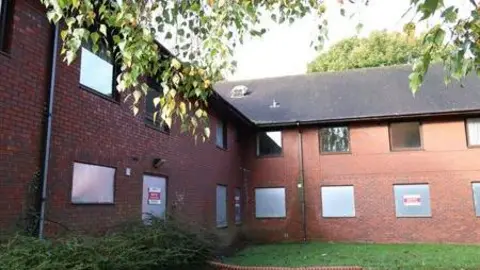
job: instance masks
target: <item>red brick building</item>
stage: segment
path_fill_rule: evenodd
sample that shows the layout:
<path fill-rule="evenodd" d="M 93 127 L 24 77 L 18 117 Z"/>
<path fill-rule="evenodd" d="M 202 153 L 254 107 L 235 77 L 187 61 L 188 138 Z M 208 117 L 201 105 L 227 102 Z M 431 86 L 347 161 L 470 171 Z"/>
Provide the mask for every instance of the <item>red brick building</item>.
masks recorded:
<path fill-rule="evenodd" d="M 176 125 L 170 131 L 151 124 L 149 102 L 138 116 L 133 116 L 128 104 L 112 90 L 114 67 L 106 58 L 94 55 L 84 48 L 73 66 L 67 66 L 58 58 L 54 62 L 55 28 L 48 23 L 43 8 L 37 1 L 19 0 L 1 0 L 0 107 L 0 227 L 8 229 L 22 223 L 32 208 L 37 212 L 41 209 L 41 182 L 46 183 L 44 206 L 45 233 L 60 233 L 67 230 L 84 231 L 101 231 L 124 221 L 141 219 L 143 211 L 162 216 L 166 213 L 193 221 L 213 230 L 230 242 L 241 234 L 252 240 L 293 240 L 312 239 L 346 241 L 404 242 L 480 242 L 480 177 L 479 150 L 475 146 L 480 145 L 480 93 L 477 78 L 467 78 L 462 89 L 457 83 L 444 88 L 441 69 L 432 68 L 420 92 L 413 98 L 408 89 L 408 67 L 381 68 L 337 73 L 306 75 L 217 84 L 211 101 L 210 122 L 213 137 L 207 143 L 195 143 L 192 137 L 180 133 Z"/>

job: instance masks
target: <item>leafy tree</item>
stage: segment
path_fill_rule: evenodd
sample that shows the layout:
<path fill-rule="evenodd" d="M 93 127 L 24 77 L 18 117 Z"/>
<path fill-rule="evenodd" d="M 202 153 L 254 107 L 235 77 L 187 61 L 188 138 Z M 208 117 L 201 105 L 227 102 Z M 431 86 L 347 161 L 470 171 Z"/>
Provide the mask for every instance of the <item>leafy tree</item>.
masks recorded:
<path fill-rule="evenodd" d="M 343 40 L 335 44 L 327 51 L 322 53 L 313 60 L 308 66 L 308 72 L 317 72 L 340 71 L 359 68 L 385 66 L 412 63 L 415 59 L 419 58 L 426 47 L 423 43 L 423 39 L 401 33 L 381 31 L 372 32 L 367 38 L 351 37 Z M 441 56 L 441 52 L 437 52 L 435 57 L 438 61 Z"/>
<path fill-rule="evenodd" d="M 73 62 L 78 50 L 85 41 L 91 43 L 94 51 L 102 44 L 106 44 L 113 49 L 115 59 L 121 64 L 121 72 L 118 77 L 118 91 L 128 93 L 133 99 L 133 112 L 138 111 L 139 100 L 146 92 L 148 88 L 142 78 L 153 77 L 162 82 L 164 94 L 153 100 L 159 112 L 153 117 L 160 117 L 170 126 L 175 118 L 181 121 L 182 129 L 195 133 L 198 127 L 204 127 L 207 119 L 206 109 L 213 82 L 225 71 L 229 72 L 235 69 L 235 63 L 232 59 L 234 48 L 249 36 L 262 36 L 267 30 L 260 27 L 260 18 L 267 13 L 273 21 L 280 23 L 291 23 L 300 18 L 313 13 L 318 17 L 319 27 L 318 39 L 313 44 L 319 49 L 327 35 L 328 23 L 325 19 L 326 0 L 191 0 L 173 1 L 100 0 L 40 0 L 47 8 L 47 17 L 54 23 L 63 22 L 61 36 L 64 42 L 62 52 L 68 64 Z M 458 7 L 464 4 L 463 0 L 446 7 L 443 0 L 410 0 L 411 9 L 420 14 L 420 19 L 408 24 L 409 28 L 414 29 L 416 23 L 440 14 L 441 23 L 430 28 L 425 37 L 425 49 L 414 66 L 410 79 L 412 91 L 418 90 L 432 60 L 432 52 L 449 43 L 454 47 L 451 53 L 442 58 L 448 72 L 447 81 L 452 78 L 460 79 L 468 73 L 480 70 L 480 11 L 475 1 L 470 0 L 471 14 L 466 18 L 460 18 Z M 174 40 L 176 45 L 174 58 L 160 57 L 158 45 L 154 38 Z M 342 5 L 339 11 L 342 15 L 354 5 L 368 5 L 369 0 L 336 0 Z M 205 127 L 201 136 L 208 137 L 211 131 Z"/>

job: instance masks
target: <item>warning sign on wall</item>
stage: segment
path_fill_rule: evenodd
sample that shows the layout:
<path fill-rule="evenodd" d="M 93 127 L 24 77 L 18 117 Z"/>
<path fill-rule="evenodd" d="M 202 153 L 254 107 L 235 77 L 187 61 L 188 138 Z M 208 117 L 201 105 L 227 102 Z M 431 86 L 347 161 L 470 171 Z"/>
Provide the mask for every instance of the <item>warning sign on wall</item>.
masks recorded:
<path fill-rule="evenodd" d="M 421 196 L 417 194 L 412 194 L 414 195 L 404 195 L 403 198 L 403 202 L 404 206 L 421 206 Z"/>
<path fill-rule="evenodd" d="M 153 205 L 157 204 L 161 204 L 161 188 L 155 187 L 149 187 L 148 190 L 148 204 L 153 204 Z"/>

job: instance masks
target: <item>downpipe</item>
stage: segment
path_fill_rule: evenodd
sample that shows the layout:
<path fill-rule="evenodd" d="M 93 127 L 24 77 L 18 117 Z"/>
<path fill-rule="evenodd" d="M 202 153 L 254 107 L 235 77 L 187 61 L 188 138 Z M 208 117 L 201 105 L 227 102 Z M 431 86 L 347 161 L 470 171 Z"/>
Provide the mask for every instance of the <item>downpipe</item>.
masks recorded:
<path fill-rule="evenodd" d="M 304 182 L 304 170 L 303 147 L 303 134 L 300 125 L 300 124 L 297 120 L 298 135 L 297 142 L 298 140 L 299 170 L 299 179 L 297 185 L 298 190 L 300 195 L 301 205 L 302 224 L 303 234 L 303 241 L 306 242 L 307 240 L 307 233 L 306 214 L 305 189 Z"/>
<path fill-rule="evenodd" d="M 52 123 L 53 109 L 54 95 L 56 76 L 57 58 L 58 50 L 59 30 L 59 26 L 55 24 L 54 29 L 52 52 L 51 67 L 50 75 L 49 92 L 48 96 L 49 102 L 47 114 L 47 125 L 45 143 L 45 152 L 43 162 L 42 187 L 41 199 L 40 212 L 39 227 L 39 231 L 38 235 L 40 239 L 44 239 L 45 219 L 47 192 L 48 172 L 49 166 L 51 146 Z"/>

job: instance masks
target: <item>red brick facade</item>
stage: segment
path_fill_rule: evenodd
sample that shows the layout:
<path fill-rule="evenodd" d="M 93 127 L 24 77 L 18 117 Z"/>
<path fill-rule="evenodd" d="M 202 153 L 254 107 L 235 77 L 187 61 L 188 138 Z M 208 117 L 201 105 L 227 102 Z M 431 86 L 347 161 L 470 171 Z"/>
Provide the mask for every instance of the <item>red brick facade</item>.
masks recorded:
<path fill-rule="evenodd" d="M 467 147 L 464 118 L 424 120 L 421 127 L 423 144 L 423 151 L 390 151 L 388 123 L 353 123 L 349 125 L 351 153 L 339 154 L 321 154 L 319 150 L 319 138 L 318 127 L 302 128 L 303 136 L 303 152 L 305 176 L 306 225 L 308 239 L 344 241 L 401 242 L 468 242 L 475 243 L 480 241 L 480 218 L 476 218 L 471 183 L 480 180 L 480 169 L 478 161 L 480 149 Z M 249 194 L 250 202 L 247 209 L 248 223 L 246 235 L 256 238 L 261 237 L 266 240 L 298 240 L 303 237 L 299 193 L 296 183 L 299 178 L 298 130 L 290 129 L 283 132 L 283 155 L 279 157 L 263 158 L 255 157 L 254 145 L 250 149 L 247 160 L 247 167 L 252 169 L 250 180 Z M 414 218 L 396 218 L 393 184 L 418 183 L 429 184 L 431 201 L 432 217 Z M 320 190 L 321 186 L 343 186 L 354 185 L 356 217 L 348 218 L 323 218 L 322 213 Z M 287 197 L 287 217 L 283 219 L 255 219 L 254 187 L 274 187 L 285 186 Z"/>
<path fill-rule="evenodd" d="M 51 156 L 47 189 L 48 193 L 46 212 L 47 232 L 52 233 L 65 230 L 94 231 L 103 230 L 120 222 L 141 218 L 142 178 L 144 174 L 164 176 L 167 180 L 168 213 L 189 219 L 214 230 L 230 242 L 241 230 L 249 238 L 255 240 L 300 240 L 304 238 L 301 191 L 297 186 L 301 178 L 298 128 L 286 128 L 283 132 L 283 152 L 280 157 L 256 157 L 256 140 L 253 133 L 234 117 L 222 110 L 211 110 L 212 140 L 206 143 L 195 143 L 192 137 L 180 133 L 175 126 L 168 135 L 146 125 L 144 111 L 134 117 L 127 103 L 112 101 L 84 89 L 79 85 L 79 60 L 70 67 L 58 61 L 53 116 Z M 302 127 L 304 172 L 306 236 L 310 239 L 345 241 L 406 242 L 480 242 L 480 220 L 475 216 L 471 183 L 480 180 L 479 149 L 467 148 L 464 119 L 451 117 L 425 120 L 422 126 L 423 150 L 392 152 L 389 146 L 388 122 L 350 123 L 351 153 L 323 155 L 319 150 L 318 127 Z M 0 54 L 0 103 L 2 110 L 0 117 L 0 227 L 9 228 L 19 221 L 26 211 L 31 183 L 35 173 L 40 171 L 43 163 L 45 120 L 52 42 L 52 29 L 37 1 L 15 0 L 8 52 Z M 116 168 L 114 205 L 77 205 L 71 203 L 73 162 L 82 162 Z M 429 183 L 432 216 L 427 218 L 396 218 L 392 185 L 400 183 Z M 356 217 L 348 218 L 322 218 L 320 188 L 325 185 L 354 185 Z M 255 219 L 255 187 L 286 187 L 286 219 Z M 216 215 L 216 184 L 226 185 L 228 200 L 228 229 L 215 229 Z M 228 120 L 228 149 L 224 150 L 214 146 L 216 115 Z M 243 225 L 234 225 L 234 188 L 242 188 L 244 206 Z M 167 159 L 166 164 L 157 169 L 151 165 L 154 158 Z M 127 168 L 131 168 L 131 176 L 126 175 Z"/>

